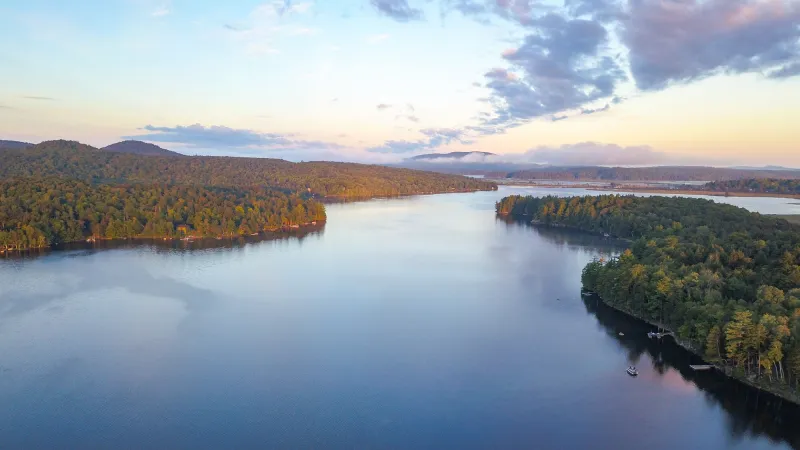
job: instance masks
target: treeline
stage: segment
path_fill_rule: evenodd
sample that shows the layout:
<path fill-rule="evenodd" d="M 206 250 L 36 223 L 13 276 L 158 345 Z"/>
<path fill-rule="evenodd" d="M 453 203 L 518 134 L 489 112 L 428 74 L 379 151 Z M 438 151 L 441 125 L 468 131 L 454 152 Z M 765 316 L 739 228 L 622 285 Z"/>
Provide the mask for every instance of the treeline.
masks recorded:
<path fill-rule="evenodd" d="M 618 258 L 591 262 L 583 271 L 582 280 L 585 288 L 595 292 L 612 306 L 675 331 L 679 339 L 688 342 L 709 360 L 726 367 L 739 376 L 766 379 L 797 388 L 800 383 L 800 228 L 784 220 L 761 215 L 728 205 L 700 199 L 604 195 L 567 198 L 506 197 L 496 205 L 499 213 L 555 225 L 562 225 L 634 240 L 632 247 Z"/>
<path fill-rule="evenodd" d="M 140 184 L 110 185 L 92 185 L 81 181 L 61 178 L 30 178 L 0 180 L 0 250 L 5 251 L 47 247 L 56 244 L 89 239 L 208 237 L 228 237 L 257 233 L 326 219 L 324 206 L 319 202 L 267 188 L 233 188 Z"/>
<path fill-rule="evenodd" d="M 711 182 L 704 185 L 705 190 L 720 192 L 749 192 L 764 193 L 787 194 L 796 194 L 800 195 L 800 180 L 781 179 L 769 178 L 755 178 L 751 179 L 733 180 Z"/>
<path fill-rule="evenodd" d="M 592 181 L 711 181 L 734 180 L 760 178 L 800 179 L 800 171 L 792 170 L 769 170 L 679 166 L 659 166 L 657 167 L 549 167 L 535 168 L 507 173 L 506 178 L 526 180 Z"/>
<path fill-rule="evenodd" d="M 108 183 L 131 182 L 234 187 L 265 186 L 324 197 L 348 197 L 352 198 L 485 190 L 497 189 L 495 184 L 460 176 L 372 165 L 329 162 L 294 163 L 277 159 L 197 156 L 156 156 L 102 151 L 93 147 L 72 141 L 48 141 L 27 149 L 3 151 L 0 167 L 0 177 L 25 176 L 55 176 L 79 179 L 93 183 Z"/>

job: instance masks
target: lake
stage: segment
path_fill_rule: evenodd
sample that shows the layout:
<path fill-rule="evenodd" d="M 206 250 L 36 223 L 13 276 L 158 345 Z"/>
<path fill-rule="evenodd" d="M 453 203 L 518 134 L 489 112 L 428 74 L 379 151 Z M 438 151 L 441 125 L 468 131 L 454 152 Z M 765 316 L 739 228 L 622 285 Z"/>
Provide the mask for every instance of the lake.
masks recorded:
<path fill-rule="evenodd" d="M 431 448 L 777 449 L 800 448 L 800 414 L 797 407 L 709 372 L 693 373 L 687 365 L 698 360 L 674 345 L 647 339 L 644 325 L 580 295 L 580 271 L 594 257 L 615 255 L 624 248 L 614 241 L 563 230 L 544 229 L 502 220 L 494 215 L 494 202 L 509 193 L 582 194 L 585 190 L 502 187 L 496 192 L 426 196 L 328 205 L 328 224 L 299 237 L 246 243 L 182 244 L 122 244 L 103 249 L 74 249 L 0 260 L 0 448 L 172 448 Z M 791 199 L 714 198 L 766 213 L 800 214 Z M 630 363 L 639 367 L 639 378 L 630 378 L 624 371 Z"/>

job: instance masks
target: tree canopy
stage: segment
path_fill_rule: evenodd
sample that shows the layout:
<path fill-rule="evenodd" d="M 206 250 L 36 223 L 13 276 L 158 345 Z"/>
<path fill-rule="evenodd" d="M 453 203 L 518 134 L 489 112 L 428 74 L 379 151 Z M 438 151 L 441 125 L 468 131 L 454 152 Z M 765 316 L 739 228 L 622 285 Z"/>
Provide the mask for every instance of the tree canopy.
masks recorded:
<path fill-rule="evenodd" d="M 172 238 L 188 236 L 203 237 L 233 236 L 257 233 L 286 226 L 299 225 L 326 220 L 324 206 L 317 201 L 267 188 L 234 188 L 135 184 L 113 185 L 92 185 L 75 179 L 52 178 L 16 178 L 0 181 L 0 250 L 18 250 L 43 247 L 90 238 L 103 239 L 168 237 Z"/>
<path fill-rule="evenodd" d="M 764 193 L 787 194 L 795 194 L 800 195 L 800 180 L 781 179 L 771 178 L 751 178 L 750 179 L 719 181 L 711 182 L 704 185 L 704 189 L 712 191 L 725 192 L 749 192 Z"/>

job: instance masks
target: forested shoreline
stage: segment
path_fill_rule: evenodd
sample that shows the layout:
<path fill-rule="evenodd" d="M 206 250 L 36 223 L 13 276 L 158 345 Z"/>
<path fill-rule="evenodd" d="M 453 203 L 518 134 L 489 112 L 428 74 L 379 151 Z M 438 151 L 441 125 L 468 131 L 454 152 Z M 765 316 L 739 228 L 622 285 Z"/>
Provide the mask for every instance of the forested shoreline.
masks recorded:
<path fill-rule="evenodd" d="M 772 194 L 791 195 L 800 195 L 800 180 L 767 178 L 753 178 L 749 179 L 718 181 L 708 183 L 703 186 L 705 190 L 717 192 L 742 192 Z"/>
<path fill-rule="evenodd" d="M 0 155 L 0 252 L 20 251 L 85 240 L 148 238 L 227 237 L 250 235 L 322 222 L 326 220 L 325 207 L 318 199 L 348 199 L 497 189 L 496 185 L 466 177 L 366 165 L 328 162 L 296 163 L 275 159 L 136 154 L 101 150 L 78 142 L 61 140 L 15 149 L 5 149 Z"/>
<path fill-rule="evenodd" d="M 800 228 L 782 219 L 753 213 L 743 209 L 707 200 L 676 197 L 645 197 L 602 195 L 569 198 L 509 196 L 497 203 L 497 212 L 530 222 L 567 227 L 632 240 L 632 246 L 617 259 L 593 261 L 583 270 L 582 281 L 585 288 L 598 294 L 604 302 L 631 315 L 674 331 L 678 340 L 731 375 L 795 401 L 800 399 L 800 235 Z"/>
<path fill-rule="evenodd" d="M 93 185 L 77 180 L 50 177 L 46 178 L 16 178 L 0 181 L 0 251 L 32 249 L 85 240 L 147 238 L 228 237 L 253 234 L 326 221 L 325 207 L 317 201 L 266 188 L 237 189 L 229 188 L 133 184 L 113 185 Z"/>

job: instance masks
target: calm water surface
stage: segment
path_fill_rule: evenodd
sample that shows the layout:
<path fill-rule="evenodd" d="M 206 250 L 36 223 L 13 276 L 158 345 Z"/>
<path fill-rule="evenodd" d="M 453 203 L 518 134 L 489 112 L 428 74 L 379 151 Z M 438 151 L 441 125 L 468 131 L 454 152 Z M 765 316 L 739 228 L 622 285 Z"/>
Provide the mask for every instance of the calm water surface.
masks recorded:
<path fill-rule="evenodd" d="M 580 270 L 592 257 L 620 252 L 615 242 L 558 230 L 537 229 L 496 219 L 493 203 L 507 193 L 581 193 L 587 191 L 503 187 L 499 192 L 445 195 L 329 205 L 327 226 L 304 237 L 206 249 L 177 249 L 143 245 L 117 249 L 60 251 L 41 256 L 0 260 L 0 448 L 468 448 L 763 449 L 800 447 L 800 413 L 792 406 L 709 373 L 694 374 L 686 367 L 694 359 L 678 348 L 646 339 L 648 328 L 580 295 Z M 767 213 L 799 213 L 800 207 L 785 199 L 721 199 Z M 639 366 L 640 376 L 634 380 L 623 371 L 630 363 Z"/>

